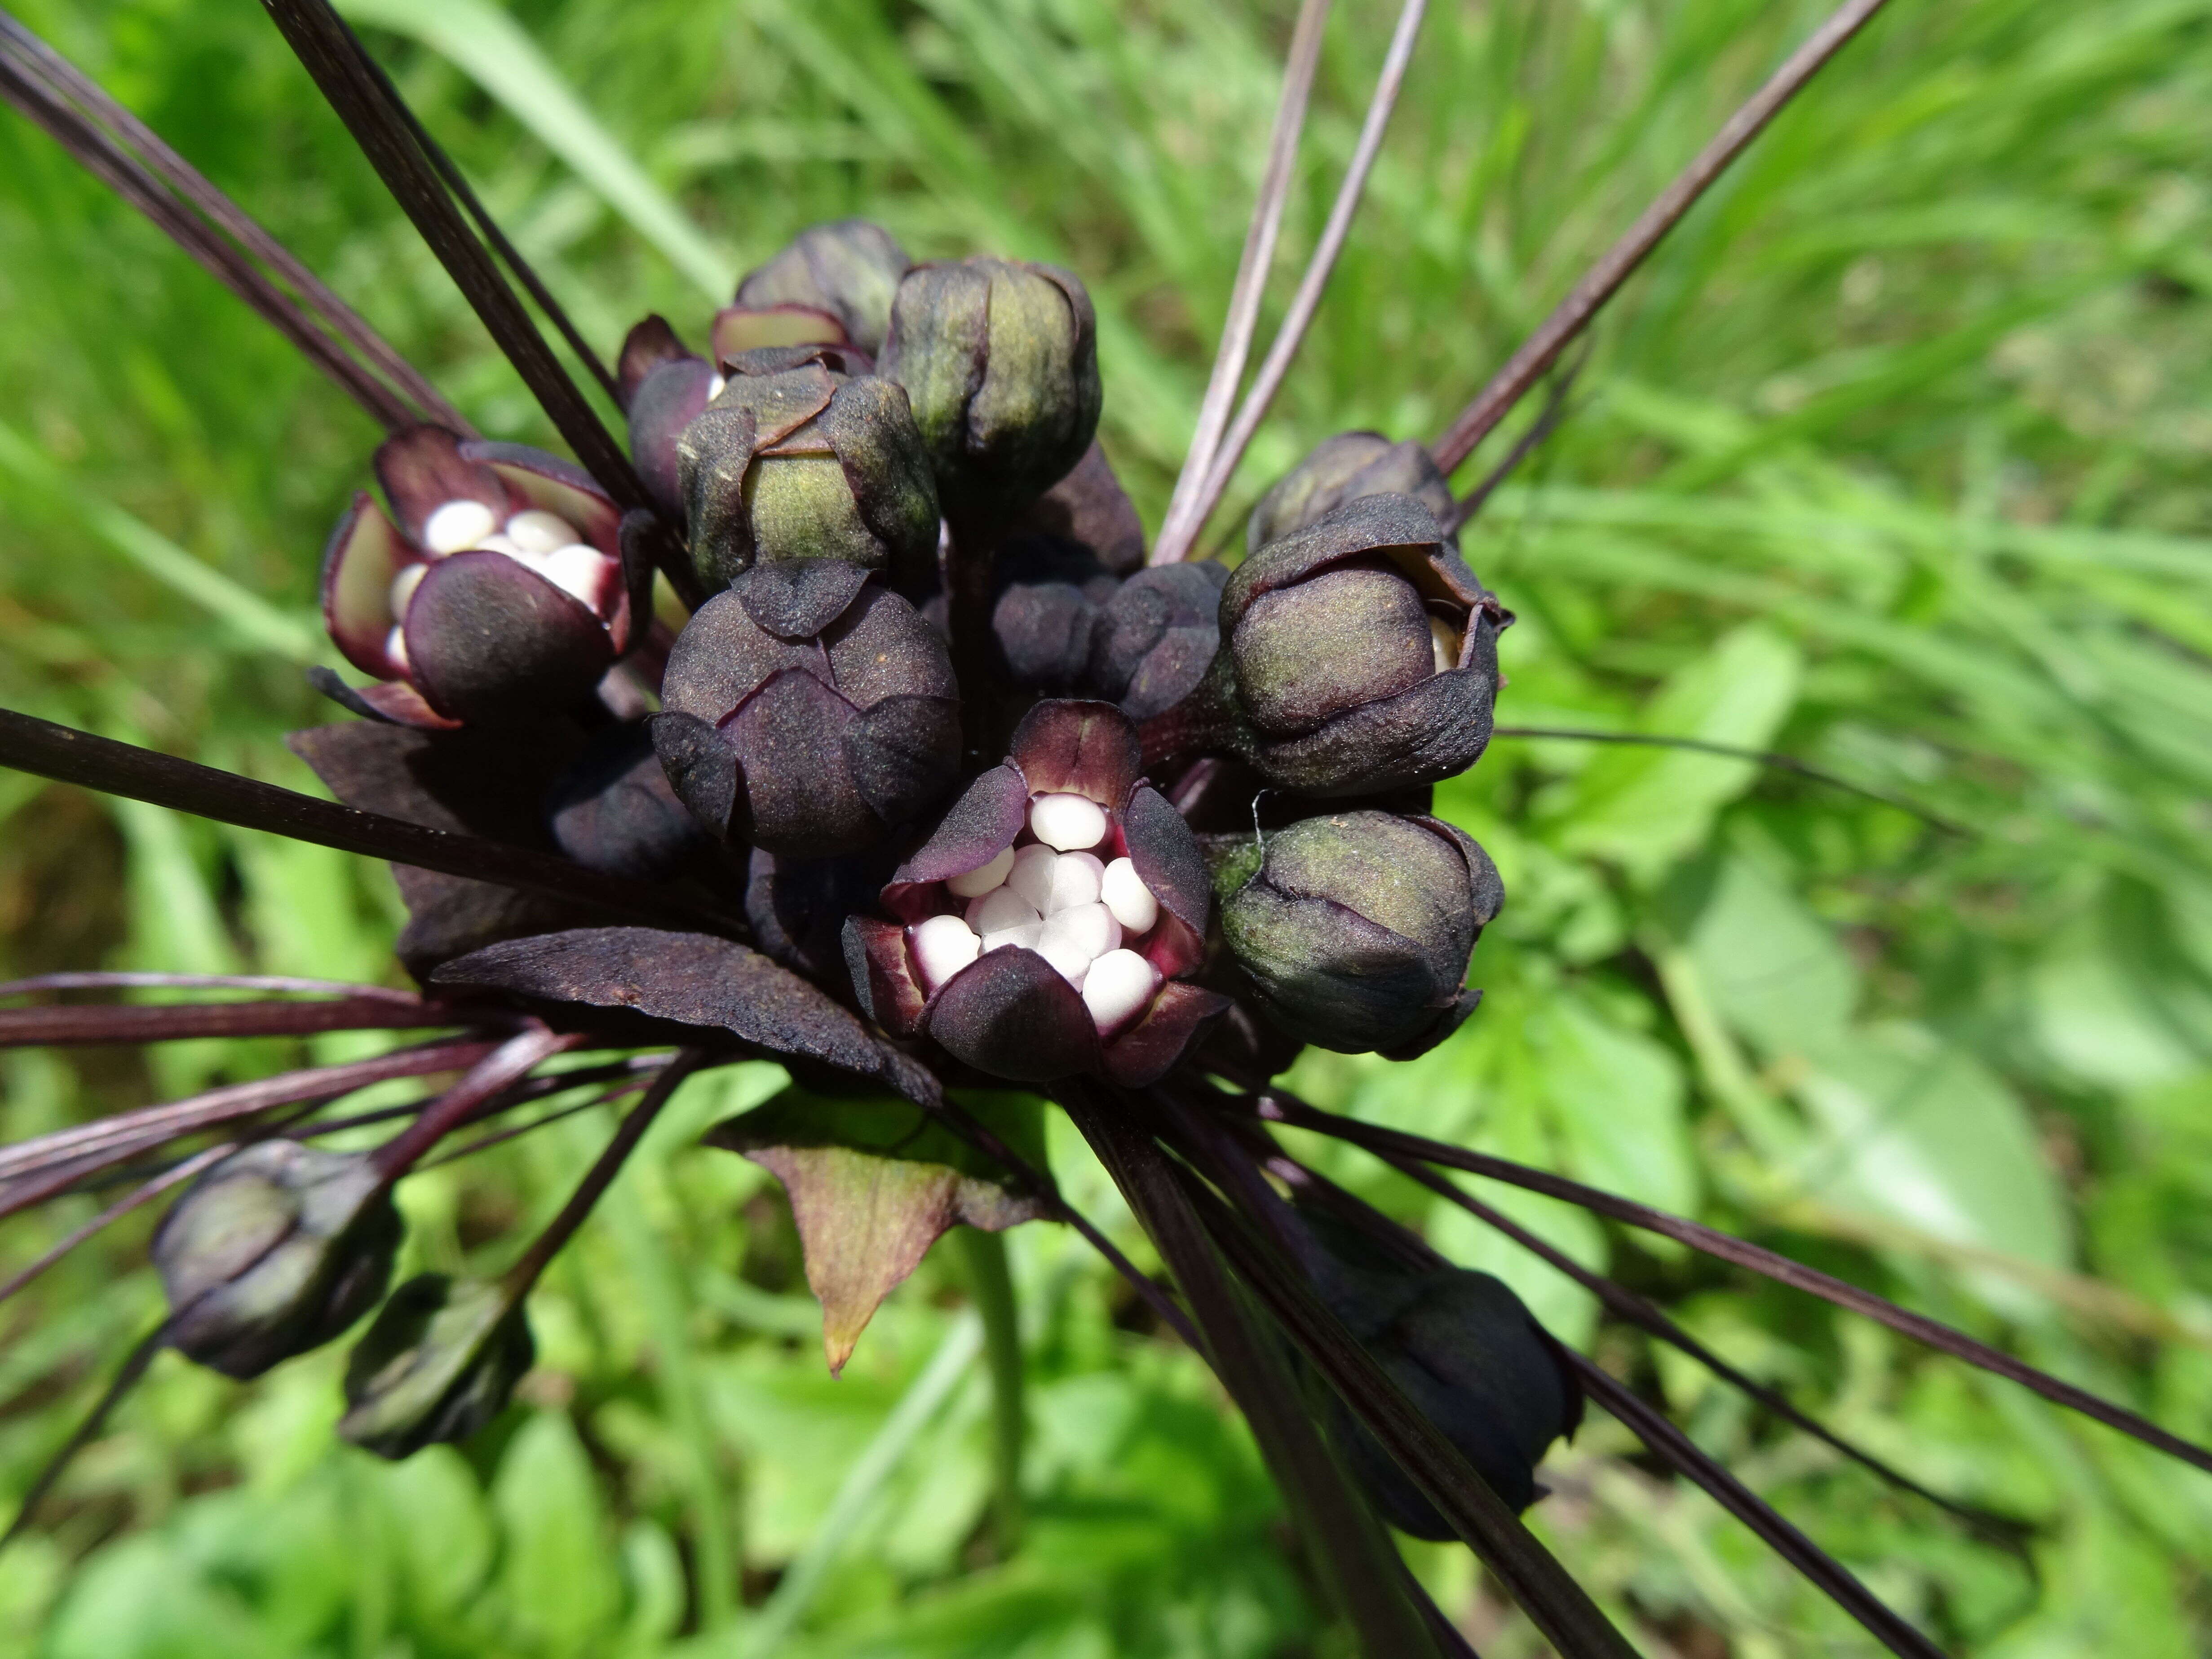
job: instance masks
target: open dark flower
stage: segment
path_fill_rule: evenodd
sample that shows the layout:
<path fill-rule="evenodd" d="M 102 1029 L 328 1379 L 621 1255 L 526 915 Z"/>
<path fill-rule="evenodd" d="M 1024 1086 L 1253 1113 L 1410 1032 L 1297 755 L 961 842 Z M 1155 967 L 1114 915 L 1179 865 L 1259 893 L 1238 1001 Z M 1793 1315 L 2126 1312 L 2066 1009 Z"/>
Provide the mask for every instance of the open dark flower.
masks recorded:
<path fill-rule="evenodd" d="M 884 573 L 905 592 L 926 588 L 934 579 L 939 513 L 930 465 L 902 389 L 890 380 L 858 372 L 860 366 L 837 348 L 813 346 L 753 351 L 725 363 L 729 376 L 705 410 L 684 428 L 678 440 L 678 471 L 695 565 L 709 586 L 722 587 L 756 565 L 802 567 L 836 561 L 863 572 Z M 789 580 L 812 580 L 795 568 Z"/>
<path fill-rule="evenodd" d="M 830 562 L 823 568 L 851 579 L 846 602 L 823 618 L 817 609 L 792 613 L 791 595 L 768 566 L 748 572 L 696 613 L 674 645 L 662 684 L 665 711 L 653 719 L 653 740 L 678 795 L 716 838 L 752 842 L 783 857 L 817 858 L 860 851 L 928 809 L 957 781 L 959 756 L 958 693 L 943 641 L 908 603 L 848 565 Z"/>
<path fill-rule="evenodd" d="M 963 1062 L 992 1076 L 1032 1083 L 1089 1072 L 1128 1085 L 1152 1081 L 1170 1068 L 1227 1000 L 1184 981 L 1202 959 L 1210 896 L 1195 843 L 1174 808 L 1139 779 L 1134 730 L 1110 704 L 1066 700 L 1040 702 L 1016 729 L 1007 762 L 977 778 L 881 893 L 896 921 L 856 915 L 847 926 L 847 952 L 858 994 L 873 1018 L 897 1035 L 926 1034 Z"/>
<path fill-rule="evenodd" d="M 521 1295 L 503 1282 L 453 1279 L 440 1273 L 413 1278 L 394 1291 L 349 1357 L 343 1386 L 347 1409 L 337 1427 L 347 1440 L 387 1459 L 403 1459 L 430 1443 L 467 1439 L 498 1413 L 535 1358 L 535 1347 Z"/>
<path fill-rule="evenodd" d="M 1228 579 L 1218 606 L 1222 647 L 1196 692 L 1148 725 L 1144 737 L 1148 763 L 1215 746 L 1239 750 L 1272 786 L 1329 798 L 1370 794 L 1437 781 L 1465 769 L 1487 746 L 1497 684 L 1496 634 L 1510 619 L 1451 547 L 1428 508 L 1409 496 L 1382 494 L 1351 501 L 1247 559 Z"/>
<path fill-rule="evenodd" d="M 1271 488 L 1255 507 L 1247 523 L 1247 551 L 1251 554 L 1312 524 L 1346 503 L 1375 495 L 1403 495 L 1417 500 L 1443 524 L 1449 524 L 1455 503 L 1450 487 L 1425 446 L 1412 441 L 1393 442 L 1379 433 L 1358 429 L 1326 438 Z"/>
<path fill-rule="evenodd" d="M 1503 889 L 1492 862 L 1472 837 L 1437 818 L 1361 811 L 1303 820 L 1255 844 L 1221 871 L 1223 933 L 1261 1012 L 1288 1036 L 1343 1052 L 1381 1051 L 1395 1058 L 1407 1058 L 1448 1036 L 1471 1012 L 1480 994 L 1462 987 L 1473 945 L 1502 904 Z"/>
<path fill-rule="evenodd" d="M 916 265 L 899 284 L 881 372 L 906 387 L 949 514 L 1009 521 L 1073 469 L 1091 445 L 1102 405 L 1094 313 L 1087 292 L 1077 276 L 1055 266 L 981 258 Z"/>
<path fill-rule="evenodd" d="M 633 641 L 635 599 L 623 579 L 617 507 L 585 472 L 554 456 L 519 446 L 462 440 L 439 428 L 420 425 L 396 434 L 377 449 L 374 467 L 391 508 L 388 515 L 367 493 L 358 494 L 329 541 L 321 582 L 325 619 L 332 639 L 349 661 L 379 681 L 359 694 L 375 711 L 395 721 L 433 728 L 470 723 L 507 723 L 556 714 L 586 696 Z"/>
<path fill-rule="evenodd" d="M 714 341 L 717 354 L 725 358 L 759 347 L 809 343 L 848 343 L 873 357 L 882 355 L 896 291 L 912 263 L 890 233 L 866 219 L 850 218 L 812 226 L 799 234 L 788 246 L 740 280 L 734 307 L 718 316 Z"/>
<path fill-rule="evenodd" d="M 167 1340 L 191 1359 L 234 1377 L 249 1378 L 339 1335 L 382 1297 L 402 1231 L 386 1181 L 365 1155 L 331 1153 L 287 1139 L 271 1139 L 242 1148 L 206 1172 L 173 1206 L 155 1237 L 152 1252 L 171 1310 Z"/>

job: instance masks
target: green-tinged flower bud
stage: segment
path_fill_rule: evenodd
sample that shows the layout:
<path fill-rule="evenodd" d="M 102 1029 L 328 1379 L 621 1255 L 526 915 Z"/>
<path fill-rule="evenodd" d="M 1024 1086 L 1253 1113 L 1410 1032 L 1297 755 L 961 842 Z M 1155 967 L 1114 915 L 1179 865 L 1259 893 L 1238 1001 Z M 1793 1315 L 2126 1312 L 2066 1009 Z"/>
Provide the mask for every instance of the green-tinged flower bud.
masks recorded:
<path fill-rule="evenodd" d="M 882 354 L 894 295 L 912 263 L 891 234 L 869 221 L 854 218 L 813 226 L 799 233 L 791 244 L 742 279 L 735 294 L 738 306 L 757 311 L 778 307 L 807 307 L 836 318 L 851 343 L 874 357 Z"/>
<path fill-rule="evenodd" d="M 1449 523 L 1455 502 L 1449 483 L 1425 447 L 1412 440 L 1394 443 L 1378 433 L 1363 430 L 1340 434 L 1323 441 L 1268 490 L 1255 508 L 1248 523 L 1247 549 L 1251 553 L 1308 526 L 1346 503 L 1375 495 L 1402 495 L 1419 500 L 1442 525 Z"/>
<path fill-rule="evenodd" d="M 1055 266 L 975 258 L 961 263 L 925 264 L 910 270 L 897 289 L 881 372 L 905 386 L 936 474 L 939 494 L 948 514 L 998 522 L 1010 521 L 1081 462 L 1096 431 L 1102 402 L 1092 307 L 1080 280 Z"/>
<path fill-rule="evenodd" d="M 210 1169 L 173 1205 L 155 1236 L 151 1251 L 171 1310 L 169 1342 L 190 1358 L 235 1378 L 248 1379 L 339 1335 L 383 1295 L 402 1227 L 382 1179 L 365 1155 L 328 1152 L 289 1140 L 276 1139 L 250 1145 Z"/>
<path fill-rule="evenodd" d="M 1224 936 L 1264 1015 L 1293 1037 L 1342 1052 L 1378 1051 L 1401 1059 L 1433 1046 L 1465 1018 L 1480 994 L 1462 986 L 1474 944 L 1502 903 L 1503 888 L 1490 859 L 1468 836 L 1438 819 L 1362 811 L 1304 820 L 1271 836 L 1218 874 Z"/>
<path fill-rule="evenodd" d="M 1228 579 L 1218 611 L 1223 649 L 1191 697 L 1148 722 L 1143 736 L 1148 767 L 1186 754 L 1229 749 L 1246 757 L 1273 787 L 1328 797 L 1371 795 L 1434 781 L 1462 770 L 1480 757 L 1489 738 L 1497 684 L 1496 633 L 1510 620 L 1448 543 L 1430 511 L 1410 496 L 1381 494 L 1347 503 L 1249 558 Z"/>
<path fill-rule="evenodd" d="M 905 592 L 926 588 L 934 578 L 939 513 L 931 469 L 903 390 L 890 380 L 851 371 L 858 366 L 837 348 L 799 347 L 747 352 L 728 363 L 729 379 L 708 407 L 684 428 L 678 443 L 678 469 L 694 561 L 704 581 L 722 587 L 756 565 L 842 562 L 886 577 Z"/>
<path fill-rule="evenodd" d="M 349 1357 L 344 1382 L 347 1410 L 338 1426 L 343 1437 L 380 1456 L 399 1460 L 433 1443 L 463 1441 L 476 1433 L 502 1409 L 535 1357 L 534 1343 L 520 1297 L 501 1284 L 426 1274 L 410 1280 L 395 1291 Z"/>

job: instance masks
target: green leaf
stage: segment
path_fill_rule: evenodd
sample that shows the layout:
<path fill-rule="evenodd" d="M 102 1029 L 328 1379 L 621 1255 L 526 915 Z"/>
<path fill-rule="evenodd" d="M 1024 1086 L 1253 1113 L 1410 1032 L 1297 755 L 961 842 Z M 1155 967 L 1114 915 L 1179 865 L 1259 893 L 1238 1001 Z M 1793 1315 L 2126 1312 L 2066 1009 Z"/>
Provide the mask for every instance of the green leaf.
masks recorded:
<path fill-rule="evenodd" d="M 1860 994 L 1856 969 L 1828 928 L 1761 866 L 1740 856 L 1727 859 L 1687 937 L 1686 946 L 1718 1013 L 1770 1059 L 1841 1037 Z"/>
<path fill-rule="evenodd" d="M 1012 1190 L 999 1167 L 911 1104 L 883 1097 L 830 1098 L 793 1088 L 765 1106 L 717 1126 L 704 1138 L 706 1144 L 737 1152 L 773 1172 L 787 1190 L 803 1248 L 808 1283 L 823 1308 L 823 1347 L 832 1375 L 842 1371 L 860 1334 L 885 1296 L 912 1273 L 933 1243 L 952 1226 L 964 1223 L 996 1232 L 1044 1213 L 1038 1198 Z M 981 1097 L 970 1105 L 1021 1157 L 1042 1168 L 1042 1103 L 1031 1096 Z"/>
<path fill-rule="evenodd" d="M 1686 1092 L 1682 1067 L 1671 1051 L 1651 1037 L 1604 1017 L 1595 1006 L 1564 993 L 1540 1007 L 1528 1032 L 1551 1114 L 1553 1132 L 1568 1170 L 1583 1181 L 1677 1213 L 1696 1213 L 1700 1187 L 1684 1115 Z"/>
<path fill-rule="evenodd" d="M 543 1411 L 525 1424 L 505 1449 L 492 1488 L 492 1503 L 502 1522 L 505 1552 L 499 1578 L 512 1621 L 531 1638 L 537 1650 L 556 1655 L 603 1651 L 602 1638 L 613 1626 L 622 1603 L 622 1586 L 611 1544 L 605 1511 L 588 1458 L 567 1416 Z"/>

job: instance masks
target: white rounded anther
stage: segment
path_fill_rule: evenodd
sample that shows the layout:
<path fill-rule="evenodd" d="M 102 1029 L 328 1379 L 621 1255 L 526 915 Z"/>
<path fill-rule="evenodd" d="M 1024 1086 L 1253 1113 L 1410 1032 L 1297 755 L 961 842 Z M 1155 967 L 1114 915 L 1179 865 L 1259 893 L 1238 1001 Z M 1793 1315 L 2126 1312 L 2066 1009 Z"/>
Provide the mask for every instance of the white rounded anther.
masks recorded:
<path fill-rule="evenodd" d="M 525 550 L 502 533 L 495 532 L 485 536 L 472 548 L 462 550 L 497 552 L 515 559 L 533 568 L 539 568 L 546 556 Z"/>
<path fill-rule="evenodd" d="M 1448 672 L 1457 667 L 1461 645 L 1460 635 L 1446 621 L 1432 616 L 1430 620 L 1435 668 L 1437 672 Z"/>
<path fill-rule="evenodd" d="M 433 511 L 425 521 L 422 534 L 423 544 L 433 554 L 441 556 L 476 547 L 498 528 L 498 517 L 489 507 L 474 500 L 457 499 L 445 502 Z"/>
<path fill-rule="evenodd" d="M 927 919 L 910 930 L 909 938 L 914 957 L 927 990 L 931 992 L 976 959 L 982 949 L 981 939 L 960 916 L 939 915 Z"/>
<path fill-rule="evenodd" d="M 1079 992 L 1083 988 L 1094 959 L 1092 954 L 1054 937 L 1048 922 L 1037 941 L 1030 947 L 1073 987 Z"/>
<path fill-rule="evenodd" d="M 579 539 L 574 526 L 557 514 L 543 509 L 531 508 L 510 515 L 503 527 L 504 533 L 519 546 L 529 551 L 545 553 L 574 543 Z"/>
<path fill-rule="evenodd" d="M 981 947 L 984 953 L 1006 948 L 1034 949 L 1039 942 L 1042 929 L 1042 921 L 1030 921 L 986 933 L 981 935 Z"/>
<path fill-rule="evenodd" d="M 1030 805 L 1030 828 L 1040 841 L 1060 852 L 1086 849 L 1097 846 L 1106 836 L 1108 823 L 1104 810 L 1086 797 L 1072 793 L 1041 794 Z"/>
<path fill-rule="evenodd" d="M 400 626 L 394 626 L 388 632 L 386 641 L 386 654 L 398 672 L 405 675 L 410 669 L 403 629 Z"/>
<path fill-rule="evenodd" d="M 1095 958 L 1117 948 L 1121 943 L 1121 927 L 1104 905 L 1096 902 L 1060 910 L 1045 918 L 1042 927 L 1042 938 L 1060 941 Z"/>
<path fill-rule="evenodd" d="M 1048 918 L 1060 910 L 1097 902 L 1104 866 L 1095 855 L 1086 851 L 1059 854 L 1053 864 L 1047 903 L 1042 908 Z"/>
<path fill-rule="evenodd" d="M 988 934 L 1014 927 L 1037 924 L 1042 920 L 1039 911 L 1010 887 L 1000 887 L 975 899 L 966 907 L 965 919 L 969 926 L 979 933 Z"/>
<path fill-rule="evenodd" d="M 540 556 L 534 566 L 546 579 L 594 611 L 599 611 L 605 596 L 611 562 L 598 550 L 583 544 L 571 544 Z"/>
<path fill-rule="evenodd" d="M 1031 843 L 1015 849 L 1013 860 L 1004 884 L 1042 915 L 1051 898 L 1053 874 L 1060 855 L 1052 848 L 1041 843 Z"/>
<path fill-rule="evenodd" d="M 1003 850 L 986 864 L 948 879 L 946 886 L 952 894 L 963 898 L 979 897 L 1005 884 L 1016 860 L 1015 850 L 1010 847 Z"/>
<path fill-rule="evenodd" d="M 727 384 L 726 377 L 717 371 L 711 376 L 708 389 L 708 400 L 711 401 L 719 397 Z"/>
<path fill-rule="evenodd" d="M 1133 935 L 1149 932 L 1158 918 L 1158 901 L 1137 873 L 1130 858 L 1122 857 L 1104 866 L 1099 897 L 1127 933 Z"/>
<path fill-rule="evenodd" d="M 1161 979 L 1151 963 L 1135 951 L 1124 949 L 1111 951 L 1093 961 L 1082 988 L 1082 998 L 1101 1034 L 1109 1033 L 1125 1024 L 1149 1003 Z"/>
<path fill-rule="evenodd" d="M 413 562 L 401 568 L 392 580 L 389 593 L 391 613 L 396 621 L 404 619 L 408 605 L 423 580 L 428 568 L 427 562 Z"/>

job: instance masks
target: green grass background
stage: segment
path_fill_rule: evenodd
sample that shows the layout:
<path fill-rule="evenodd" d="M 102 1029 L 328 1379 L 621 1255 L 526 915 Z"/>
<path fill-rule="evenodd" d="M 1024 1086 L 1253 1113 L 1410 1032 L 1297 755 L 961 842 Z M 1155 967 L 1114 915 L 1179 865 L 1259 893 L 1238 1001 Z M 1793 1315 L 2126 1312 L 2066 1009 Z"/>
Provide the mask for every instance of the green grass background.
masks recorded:
<path fill-rule="evenodd" d="M 1956 830 L 1787 775 L 1691 754 L 1506 738 L 1439 799 L 1495 854 L 1511 897 L 1474 960 L 1486 1002 L 1463 1033 L 1415 1065 L 1311 1056 L 1297 1080 L 1328 1104 L 1542 1164 L 1745 1232 L 1988 1337 L 2203 1441 L 2212 1434 L 2212 8 L 2200 0 L 1898 0 L 1693 215 L 1605 319 L 1569 426 L 1469 532 L 1469 558 L 1515 609 L 1501 719 L 1772 746 L 1925 806 Z M 1027 1533 L 1009 1559 L 987 1547 L 988 1409 L 957 1269 L 942 1251 L 881 1312 L 842 1382 L 825 1376 L 787 1213 L 763 1174 L 695 1138 L 776 1084 L 751 1067 L 692 1085 L 533 1304 L 541 1358 L 515 1407 L 476 1443 L 386 1468 L 334 1442 L 337 1349 L 243 1389 L 167 1358 L 71 1474 L 40 1533 L 0 1558 L 0 1651 L 70 1659 L 447 1656 L 1273 1656 L 1339 1654 L 1248 1438 L 1190 1357 L 1136 1328 L 1110 1276 L 1045 1227 L 1013 1234 L 1034 1409 Z M 1099 302 L 1109 450 L 1155 521 L 1190 424 L 1256 179 L 1291 6 L 1048 0 L 358 1 L 369 40 L 593 339 L 659 308 L 696 339 L 726 282 L 811 221 L 864 211 L 927 258 L 983 249 L 1067 263 Z M 299 672 L 327 654 L 309 607 L 319 545 L 376 435 L 276 337 L 13 114 L 0 118 L 0 702 L 300 786 L 280 732 L 323 717 Z M 1664 1396 L 1696 1438 L 1958 1654 L 2177 1659 L 2212 1648 L 2212 1481 L 1877 1329 L 1536 1199 L 1486 1194 L 1571 1252 L 1667 1299 L 1709 1344 L 1938 1488 L 2035 1524 L 2025 1565 L 1605 1322 L 1573 1286 L 1358 1158 L 1316 1149 L 1325 1167 L 1519 1289 L 1558 1331 Z M 1332 429 L 1428 436 L 1820 12 L 1779 0 L 1439 0 L 1350 251 L 1231 508 Z M 242 0 L 36 1 L 23 13 L 343 289 L 490 434 L 543 440 L 545 426 L 258 11 Z M 0 774 L 0 969 L 108 965 L 386 977 L 396 900 L 380 868 Z M 1598 1420 L 1551 1459 L 1533 1522 L 1652 1656 L 1866 1655 L 1875 1646 L 1716 1510 Z M 16 1493 L 156 1305 L 139 1218 L 0 1310 L 0 1493 Z M 410 1184 L 410 1264 L 501 1266 L 560 1200 L 606 1127 L 586 1117 Z M 8 1136 L 301 1057 L 276 1042 L 0 1058 Z M 1390 22 L 1376 0 L 1344 0 L 1332 24 L 1287 241 L 1301 258 L 1334 193 Z M 1488 1656 L 1543 1650 L 1457 1550 L 1410 1556 Z M 1073 1197 L 1140 1251 L 1130 1219 L 1073 1136 L 1055 1133 L 1054 1167 Z M 90 1212 L 68 1206 L 9 1229 L 8 1264 Z"/>

